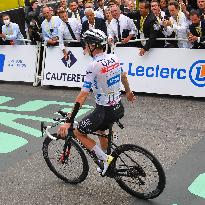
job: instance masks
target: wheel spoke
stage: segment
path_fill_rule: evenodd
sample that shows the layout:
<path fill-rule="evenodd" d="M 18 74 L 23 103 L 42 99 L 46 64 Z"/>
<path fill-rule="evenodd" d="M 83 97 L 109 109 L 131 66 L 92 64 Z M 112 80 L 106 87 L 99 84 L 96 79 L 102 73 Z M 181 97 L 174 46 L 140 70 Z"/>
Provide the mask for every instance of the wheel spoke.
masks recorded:
<path fill-rule="evenodd" d="M 115 164 L 116 174 L 118 176 L 116 180 L 121 186 L 124 189 L 130 193 L 141 198 L 153 198 L 157 196 L 163 191 L 165 184 L 165 178 L 164 173 L 159 163 L 154 157 L 154 156 L 149 153 L 145 150 L 137 146 L 133 145 L 127 145 L 126 150 L 125 148 L 120 152 L 118 148 L 118 153 L 121 153 L 117 157 Z M 162 186 L 160 192 L 158 187 L 161 182 Z M 162 175 L 162 182 L 161 180 Z"/>
<path fill-rule="evenodd" d="M 87 176 L 89 168 L 88 165 L 87 159 L 84 153 L 80 147 L 75 141 L 71 140 L 71 148 L 67 149 L 64 155 L 63 153 L 64 145 L 65 141 L 61 140 L 57 140 L 53 141 L 45 139 L 43 151 L 44 151 L 44 158 L 46 161 L 51 171 L 53 171 L 56 176 L 65 181 L 71 183 L 78 183 L 84 180 Z"/>

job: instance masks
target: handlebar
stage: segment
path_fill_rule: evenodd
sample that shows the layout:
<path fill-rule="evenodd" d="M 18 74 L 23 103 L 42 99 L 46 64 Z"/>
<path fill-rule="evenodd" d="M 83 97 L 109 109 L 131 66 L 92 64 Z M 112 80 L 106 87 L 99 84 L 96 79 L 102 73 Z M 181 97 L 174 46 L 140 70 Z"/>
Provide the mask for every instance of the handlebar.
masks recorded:
<path fill-rule="evenodd" d="M 51 125 L 47 126 L 46 126 L 44 122 L 41 122 L 41 126 L 42 138 L 44 133 L 44 131 L 47 135 L 47 136 L 53 140 L 57 140 L 58 138 L 56 133 L 52 134 L 49 131 L 49 129 L 53 128 L 60 124 L 61 123 L 65 123 L 66 121 L 66 119 L 68 115 L 69 114 L 63 111 L 59 110 L 57 113 L 61 114 L 63 118 L 56 118 L 52 119 L 56 122 Z M 73 124 L 75 124 L 75 125 L 79 123 L 76 121 L 75 120 Z"/>

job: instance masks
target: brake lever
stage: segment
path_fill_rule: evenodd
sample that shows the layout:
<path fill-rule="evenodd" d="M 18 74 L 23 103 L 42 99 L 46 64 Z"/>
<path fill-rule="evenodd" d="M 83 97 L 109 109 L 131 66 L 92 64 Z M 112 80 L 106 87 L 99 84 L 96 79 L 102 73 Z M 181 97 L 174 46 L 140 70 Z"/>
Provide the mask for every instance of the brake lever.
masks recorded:
<path fill-rule="evenodd" d="M 60 110 L 57 112 L 63 116 L 63 117 L 67 117 L 67 113 Z"/>

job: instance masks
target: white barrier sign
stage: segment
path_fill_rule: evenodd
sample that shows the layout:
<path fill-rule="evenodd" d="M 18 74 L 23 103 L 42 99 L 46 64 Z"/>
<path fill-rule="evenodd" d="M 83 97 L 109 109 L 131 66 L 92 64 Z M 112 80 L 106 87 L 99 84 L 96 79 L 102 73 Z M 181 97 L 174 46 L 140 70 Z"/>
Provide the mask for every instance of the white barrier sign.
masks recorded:
<path fill-rule="evenodd" d="M 128 79 L 130 83 L 131 89 L 137 92 L 142 92 L 163 94 L 178 95 L 186 96 L 205 97 L 205 59 L 204 50 L 180 49 L 181 48 L 173 49 L 152 49 L 143 56 L 139 56 L 139 48 L 126 48 L 119 47 L 115 49 L 115 53 L 119 58 L 122 62 L 122 69 L 128 73 Z"/>
<path fill-rule="evenodd" d="M 36 66 L 37 50 L 37 46 L 31 45 L 19 45 L 11 46 L 7 45 L 3 46 L 1 44 L 0 49 L 0 80 L 11 81 L 13 81 L 34 82 L 35 75 L 36 71 Z"/>
<path fill-rule="evenodd" d="M 68 61 L 63 58 L 63 54 L 59 47 L 54 47 L 50 48 L 46 48 L 46 54 L 44 74 L 42 85 L 66 86 L 71 87 L 82 87 L 82 83 L 84 79 L 86 72 L 86 66 L 91 62 L 91 58 L 86 55 L 86 57 L 83 53 L 83 49 L 80 47 L 71 47 L 67 48 L 70 50 Z"/>

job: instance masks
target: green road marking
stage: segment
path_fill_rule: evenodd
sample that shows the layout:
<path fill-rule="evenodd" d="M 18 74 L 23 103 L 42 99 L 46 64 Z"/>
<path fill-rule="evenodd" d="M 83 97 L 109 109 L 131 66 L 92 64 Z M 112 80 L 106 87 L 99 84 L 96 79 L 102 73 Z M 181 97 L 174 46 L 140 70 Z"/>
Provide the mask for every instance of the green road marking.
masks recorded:
<path fill-rule="evenodd" d="M 30 101 L 20 105 L 16 107 L 2 106 L 0 106 L 0 109 L 4 109 L 12 111 L 21 111 L 19 112 L 37 111 L 46 107 L 50 105 L 54 105 L 67 106 L 73 107 L 74 105 L 74 103 L 70 103 L 57 101 L 49 101 L 37 100 L 33 100 L 35 101 Z M 82 108 L 86 108 L 89 109 L 93 108 L 93 106 L 85 105 L 83 105 Z M 6 97 L 5 96 L 0 96 L 0 98 L 4 99 L 2 97 Z M 8 99 L 9 100 L 5 101 L 6 102 L 10 100 Z M 5 99 L 6 100 L 6 98 Z"/>
<path fill-rule="evenodd" d="M 2 104 L 9 101 L 13 100 L 14 98 L 4 96 L 0 96 L 0 104 Z"/>
<path fill-rule="evenodd" d="M 25 139 L 21 137 L 16 136 L 14 135 L 1 132 L 0 133 L 0 153 L 8 153 L 21 147 L 28 143 L 29 142 Z"/>
<path fill-rule="evenodd" d="M 18 130 L 27 134 L 31 135 L 35 137 L 41 137 L 40 124 L 39 125 L 39 129 L 37 129 L 33 128 L 28 125 L 24 125 L 20 123 L 17 123 L 16 120 L 20 119 L 38 121 L 43 121 L 48 123 L 52 123 L 53 119 L 34 116 L 23 114 L 17 114 L 4 112 L 0 112 L 0 124 L 4 125 L 13 129 Z M 63 102 L 59 101 L 52 101 L 36 100 L 32 100 L 34 101 L 29 101 L 25 103 L 15 107 L 5 106 L 0 105 L 0 110 L 5 110 L 23 112 L 34 112 L 44 108 L 50 105 L 56 105 L 65 106 L 66 108 L 60 110 L 62 110 L 66 112 L 71 112 L 74 105 L 74 103 Z M 18 146 L 23 146 L 27 140 L 23 141 L 23 138 L 1 132 L 2 137 L 1 135 L 0 141 L 5 141 L 4 143 L 0 143 L 0 150 L 4 150 L 0 153 L 8 153 L 20 147 Z M 85 105 L 83 105 L 81 109 L 79 111 L 77 117 L 81 116 L 89 111 L 93 108 L 93 106 Z M 0 104 L 2 104 L 15 99 L 12 97 L 0 96 Z M 19 139 L 19 143 L 16 143 L 17 146 L 13 146 L 13 143 L 8 140 L 14 140 L 14 137 L 10 137 L 10 138 L 7 136 L 15 136 L 15 140 L 18 141 Z M 13 150 L 10 148 L 13 147 Z"/>
<path fill-rule="evenodd" d="M 192 182 L 192 183 L 188 188 L 188 189 L 192 194 L 196 195 L 205 199 L 205 173 L 201 174 Z"/>
<path fill-rule="evenodd" d="M 24 119 L 38 121 L 53 122 L 53 120 L 48 118 L 37 117 L 33 116 L 17 114 L 2 112 L 0 112 L 0 116 L 1 116 L 0 120 L 0 124 L 7 126 L 14 129 L 18 130 L 36 137 L 41 137 L 40 124 L 39 125 L 39 130 L 35 129 L 25 125 L 23 125 L 19 123 L 15 122 L 15 120 L 20 119 Z"/>

